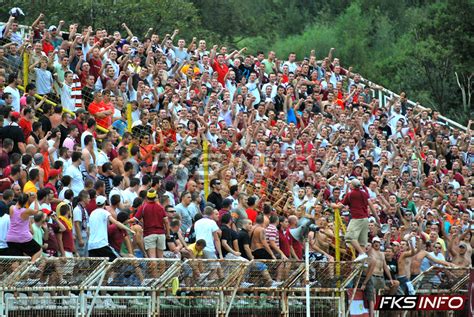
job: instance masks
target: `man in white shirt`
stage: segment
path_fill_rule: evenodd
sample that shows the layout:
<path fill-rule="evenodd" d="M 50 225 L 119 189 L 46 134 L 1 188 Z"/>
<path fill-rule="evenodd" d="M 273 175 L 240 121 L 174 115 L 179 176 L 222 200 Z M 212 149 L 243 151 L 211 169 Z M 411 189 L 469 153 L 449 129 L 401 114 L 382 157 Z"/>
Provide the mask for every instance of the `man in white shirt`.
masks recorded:
<path fill-rule="evenodd" d="M 82 257 L 87 257 L 88 243 L 88 227 L 89 217 L 88 213 L 85 208 L 88 203 L 89 203 L 90 199 L 89 193 L 85 190 L 84 190 L 79 193 L 77 206 L 73 210 L 73 233 L 75 237 L 74 241 L 75 243 L 76 252 Z"/>
<path fill-rule="evenodd" d="M 220 239 L 219 237 L 221 233 L 221 231 L 217 225 L 216 220 L 218 217 L 218 211 L 209 206 L 204 209 L 204 218 L 200 219 L 195 223 L 194 228 L 196 236 L 196 241 L 202 239 L 206 240 L 206 246 L 204 250 L 204 258 L 209 259 L 217 259 L 216 250 L 219 256 L 219 260 L 223 258 L 222 253 Z"/>
<path fill-rule="evenodd" d="M 64 173 L 64 175 L 67 175 L 71 177 L 71 182 L 70 187 L 76 197 L 83 189 L 84 191 L 84 182 L 82 176 L 82 174 L 79 168 L 82 162 L 82 153 L 80 152 L 73 152 L 72 157 L 72 164 L 68 167 Z"/>
<path fill-rule="evenodd" d="M 17 87 L 17 86 L 21 84 L 21 79 L 19 76 L 18 78 L 16 74 L 10 74 L 8 77 L 7 86 L 4 88 L 3 93 L 10 93 L 13 99 L 12 103 L 13 111 L 16 112 L 20 112 L 20 93 Z"/>
<path fill-rule="evenodd" d="M 88 224 L 90 235 L 88 245 L 89 257 L 108 257 L 110 262 L 121 256 L 109 245 L 108 236 L 108 228 L 109 222 L 116 225 L 120 229 L 127 231 L 133 235 L 135 231 L 133 231 L 118 221 L 104 208 L 106 200 L 106 197 L 100 195 L 96 199 L 97 208 L 91 213 Z"/>
<path fill-rule="evenodd" d="M 126 205 L 131 205 L 131 202 L 125 201 L 124 193 L 123 188 L 124 181 L 124 177 L 120 175 L 117 175 L 113 177 L 112 182 L 113 187 L 109 194 L 109 201 L 111 201 L 111 197 L 114 195 L 118 195 L 120 198 L 120 203 Z"/>

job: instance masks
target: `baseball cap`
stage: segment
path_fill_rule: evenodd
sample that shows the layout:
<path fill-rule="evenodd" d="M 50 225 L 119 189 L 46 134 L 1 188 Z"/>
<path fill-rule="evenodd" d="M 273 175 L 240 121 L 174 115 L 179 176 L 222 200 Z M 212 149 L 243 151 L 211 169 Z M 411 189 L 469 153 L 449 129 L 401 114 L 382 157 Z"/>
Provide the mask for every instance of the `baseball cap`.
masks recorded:
<path fill-rule="evenodd" d="M 221 181 L 218 179 L 213 179 L 212 181 L 211 179 L 210 185 L 213 186 L 217 184 L 221 184 Z"/>
<path fill-rule="evenodd" d="M 106 197 L 105 197 L 101 195 L 100 195 L 96 197 L 96 204 L 99 206 L 101 206 L 105 204 L 106 202 Z"/>
<path fill-rule="evenodd" d="M 138 37 L 134 36 L 131 38 L 131 42 L 138 42 L 138 40 L 139 42 Z"/>
<path fill-rule="evenodd" d="M 379 242 L 380 244 L 381 240 L 379 237 L 375 236 L 374 238 L 373 236 L 372 243 L 377 242 Z"/>
<path fill-rule="evenodd" d="M 50 179 L 55 177 L 57 176 L 61 173 L 61 169 L 51 169 L 49 173 L 49 177 Z"/>
<path fill-rule="evenodd" d="M 147 198 L 150 199 L 155 199 L 157 196 L 157 194 L 155 190 L 153 189 L 149 189 L 147 192 Z"/>
<path fill-rule="evenodd" d="M 57 27 L 55 25 L 51 25 L 48 29 L 49 32 L 56 31 L 57 29 Z"/>
<path fill-rule="evenodd" d="M 20 117 L 20 113 L 15 111 L 10 113 L 10 118 L 15 119 L 19 119 Z"/>
<path fill-rule="evenodd" d="M 87 111 L 83 108 L 76 108 L 76 112 L 75 110 L 76 115 L 87 113 Z"/>
<path fill-rule="evenodd" d="M 48 216 L 52 214 L 52 211 L 46 208 L 43 208 L 42 211 L 44 214 L 48 215 Z"/>

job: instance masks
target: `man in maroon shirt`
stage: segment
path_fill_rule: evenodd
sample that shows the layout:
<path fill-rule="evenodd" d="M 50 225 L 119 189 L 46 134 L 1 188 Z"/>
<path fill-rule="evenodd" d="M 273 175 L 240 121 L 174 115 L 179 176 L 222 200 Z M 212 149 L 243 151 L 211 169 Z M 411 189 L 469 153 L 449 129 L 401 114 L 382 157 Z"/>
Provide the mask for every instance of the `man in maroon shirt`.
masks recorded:
<path fill-rule="evenodd" d="M 131 240 L 126 230 L 120 228 L 115 224 L 108 224 L 108 237 L 110 246 L 118 253 L 124 256 L 133 256 L 133 250 Z M 127 212 L 119 212 L 117 215 L 117 220 L 121 223 L 125 225 L 129 217 Z M 123 254 L 121 251 L 122 244 L 125 242 L 126 250 L 128 250 L 128 254 Z"/>
<path fill-rule="evenodd" d="M 87 129 L 86 123 L 89 116 L 88 117 L 88 112 L 84 109 L 79 107 L 76 111 L 76 118 L 70 122 L 71 127 L 72 126 L 76 126 L 78 129 L 79 133 L 77 137 L 76 138 L 76 143 L 80 143 L 82 133 Z"/>
<path fill-rule="evenodd" d="M 166 248 L 166 239 L 169 239 L 170 232 L 169 231 L 169 224 L 167 215 L 162 205 L 157 202 L 156 203 L 157 193 L 154 189 L 149 189 L 147 193 L 147 201 L 140 207 L 135 215 L 136 219 L 143 220 L 143 231 L 145 248 L 149 258 L 163 258 L 163 252 Z"/>
<path fill-rule="evenodd" d="M 353 246 L 359 254 L 355 261 L 360 261 L 364 260 L 368 257 L 365 250 L 368 240 L 368 206 L 371 210 L 378 223 L 380 223 L 378 216 L 373 206 L 369 200 L 369 195 L 366 191 L 361 189 L 361 182 L 357 179 L 353 179 L 350 184 L 351 190 L 348 194 L 346 194 L 342 202 L 337 204 L 332 204 L 333 208 L 342 208 L 345 206 L 349 206 L 351 218 L 345 237 L 345 241 Z"/>

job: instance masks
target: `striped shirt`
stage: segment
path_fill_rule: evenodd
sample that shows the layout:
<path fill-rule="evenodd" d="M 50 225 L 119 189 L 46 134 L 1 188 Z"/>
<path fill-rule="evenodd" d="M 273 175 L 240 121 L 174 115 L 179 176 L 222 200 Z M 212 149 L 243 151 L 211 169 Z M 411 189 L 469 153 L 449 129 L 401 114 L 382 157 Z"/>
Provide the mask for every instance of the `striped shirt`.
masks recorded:
<path fill-rule="evenodd" d="M 275 225 L 271 224 L 269 224 L 267 228 L 265 230 L 265 234 L 267 241 L 275 241 L 277 245 L 278 247 L 279 245 L 279 235 L 278 230 Z"/>

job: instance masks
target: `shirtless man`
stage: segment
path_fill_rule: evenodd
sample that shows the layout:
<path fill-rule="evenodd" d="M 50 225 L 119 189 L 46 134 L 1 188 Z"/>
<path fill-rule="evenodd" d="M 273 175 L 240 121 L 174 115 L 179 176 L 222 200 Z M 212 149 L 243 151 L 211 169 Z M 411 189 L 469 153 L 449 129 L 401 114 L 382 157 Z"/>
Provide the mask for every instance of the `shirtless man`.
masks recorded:
<path fill-rule="evenodd" d="M 372 276 L 372 280 L 376 291 L 382 289 L 388 292 L 389 295 L 395 295 L 400 284 L 398 280 L 393 280 L 392 275 L 388 266 L 386 262 L 384 254 L 380 251 L 381 241 L 377 236 L 372 239 L 372 244 L 371 253 L 368 255 L 374 260 L 375 264 L 374 270 Z M 384 275 L 384 271 L 389 280 L 390 284 L 386 286 Z"/>
<path fill-rule="evenodd" d="M 426 257 L 430 262 L 435 263 L 446 266 L 452 266 L 452 264 L 448 262 L 440 260 L 432 256 L 426 249 L 426 242 L 425 242 L 421 239 L 419 240 L 418 241 L 418 247 L 417 247 L 419 251 L 413 256 L 411 260 L 410 271 L 410 280 L 413 281 L 421 272 L 421 265 L 424 258 Z"/>
<path fill-rule="evenodd" d="M 449 249 L 450 253 L 452 256 L 452 264 L 459 267 L 469 267 L 471 264 L 471 257 L 466 257 L 468 246 L 465 242 L 460 242 L 457 248 L 456 248 L 451 244 L 450 243 Z"/>
<path fill-rule="evenodd" d="M 397 280 L 399 281 L 401 289 L 405 295 L 409 295 L 409 289 L 410 283 L 409 279 L 410 275 L 411 257 L 413 257 L 416 253 L 414 246 L 409 242 L 403 239 L 400 244 L 401 246 L 401 251 L 400 255 L 398 259 L 398 273 Z M 410 236 L 413 237 L 415 236 L 415 233 L 411 233 Z"/>
<path fill-rule="evenodd" d="M 461 227 L 454 225 L 451 228 L 449 235 L 446 235 L 448 242 L 448 251 L 452 258 L 452 262 L 461 267 L 467 267 L 471 265 L 472 248 L 469 242 L 469 235 L 470 231 L 466 230 L 464 233 L 460 234 Z"/>
<path fill-rule="evenodd" d="M 117 175 L 124 175 L 125 171 L 124 166 L 124 162 L 127 160 L 128 156 L 128 149 L 125 147 L 121 147 L 118 151 L 118 155 L 117 157 L 113 159 L 112 164 L 113 172 Z"/>
<path fill-rule="evenodd" d="M 256 219 L 256 224 L 253 231 L 251 235 L 251 246 L 252 254 L 255 259 L 276 259 L 276 258 L 269 245 L 265 236 L 265 230 L 264 223 L 265 219 L 263 214 L 259 214 Z"/>

